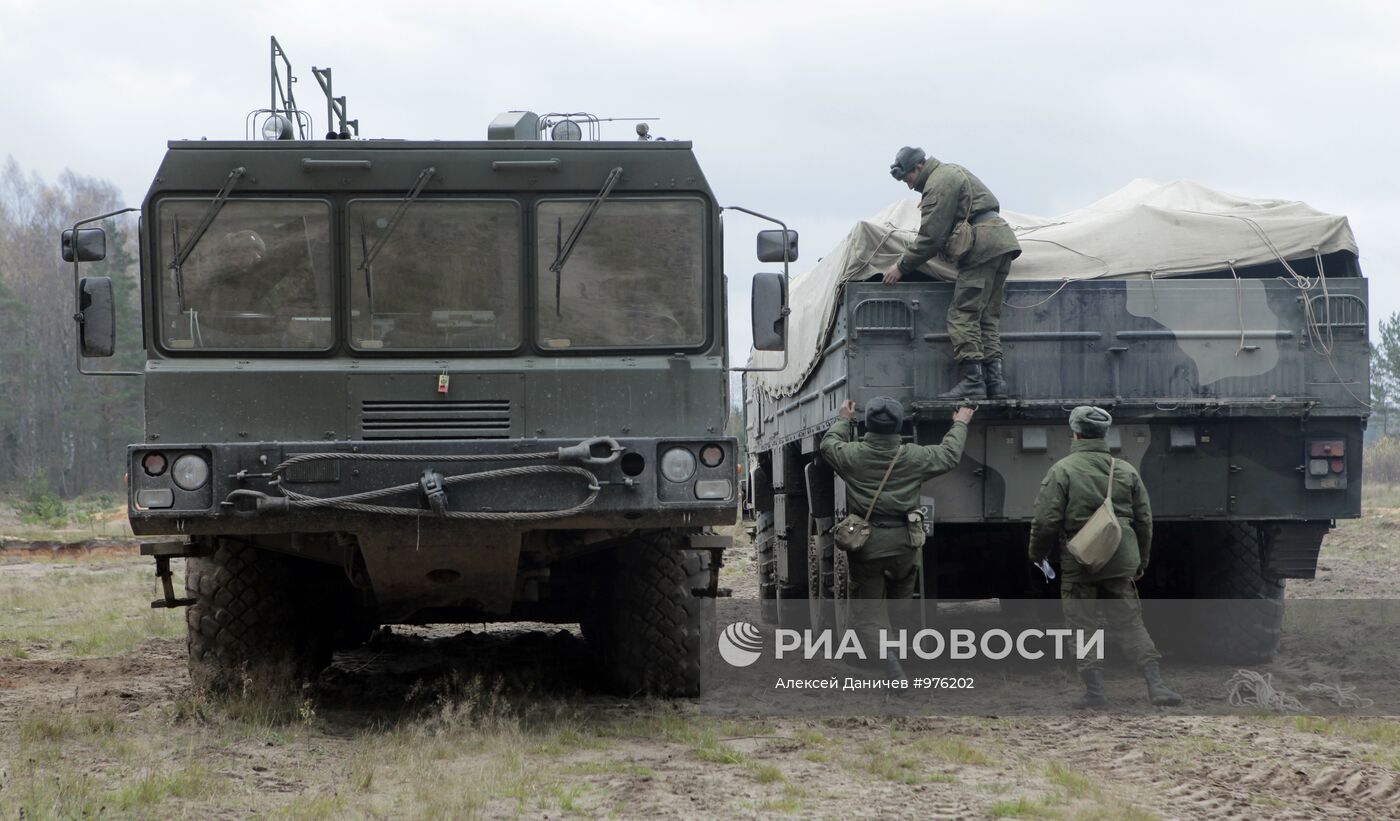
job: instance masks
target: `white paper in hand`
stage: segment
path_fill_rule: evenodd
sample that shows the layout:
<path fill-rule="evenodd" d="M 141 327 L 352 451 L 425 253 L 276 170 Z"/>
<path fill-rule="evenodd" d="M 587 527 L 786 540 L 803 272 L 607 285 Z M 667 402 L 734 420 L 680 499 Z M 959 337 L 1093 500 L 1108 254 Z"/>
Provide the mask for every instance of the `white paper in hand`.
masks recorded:
<path fill-rule="evenodd" d="M 1047 582 L 1054 580 L 1056 576 L 1056 574 L 1052 566 L 1049 564 L 1048 559 L 1042 559 L 1036 566 L 1043 574 Z"/>

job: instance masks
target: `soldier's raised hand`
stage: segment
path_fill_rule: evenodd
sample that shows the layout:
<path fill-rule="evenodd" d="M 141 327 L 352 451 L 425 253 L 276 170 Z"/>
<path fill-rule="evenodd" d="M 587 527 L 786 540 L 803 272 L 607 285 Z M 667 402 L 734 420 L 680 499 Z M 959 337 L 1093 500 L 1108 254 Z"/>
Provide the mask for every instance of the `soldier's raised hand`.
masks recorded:
<path fill-rule="evenodd" d="M 902 279 L 902 272 L 899 268 L 898 264 L 896 263 L 883 271 L 882 283 L 886 285 L 897 283 Z"/>
<path fill-rule="evenodd" d="M 961 422 L 967 425 L 972 420 L 975 410 L 972 406 L 962 406 L 955 411 L 952 418 L 954 422 Z"/>
<path fill-rule="evenodd" d="M 843 419 L 849 420 L 854 418 L 855 414 L 855 406 L 853 400 L 845 399 L 838 410 L 838 416 Z"/>

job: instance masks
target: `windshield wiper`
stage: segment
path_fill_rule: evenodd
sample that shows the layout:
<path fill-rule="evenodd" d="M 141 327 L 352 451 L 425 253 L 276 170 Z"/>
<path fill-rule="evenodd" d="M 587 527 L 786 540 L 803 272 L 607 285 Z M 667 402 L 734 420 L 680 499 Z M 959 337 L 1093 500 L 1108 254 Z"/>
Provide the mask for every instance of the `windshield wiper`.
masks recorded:
<path fill-rule="evenodd" d="M 435 173 L 435 167 L 427 167 L 421 171 L 415 183 L 406 195 L 390 219 L 384 230 L 365 254 L 359 268 L 367 271 L 398 224 L 407 208 L 416 200 L 430 179 Z"/>
<path fill-rule="evenodd" d="M 210 226 L 226 201 L 233 188 L 246 171 L 245 167 L 236 167 L 229 174 L 223 185 L 207 208 L 188 239 L 183 245 L 179 246 L 174 258 L 169 265 L 176 276 L 178 284 L 182 280 L 182 267 L 195 246 Z"/>
<path fill-rule="evenodd" d="M 622 175 L 623 171 L 622 167 L 615 167 L 609 173 L 603 186 L 576 223 L 569 236 L 557 250 L 556 256 L 549 268 L 556 276 L 556 316 L 561 315 L 560 297 L 562 278 L 562 269 L 581 234 L 597 210 L 609 195 Z"/>
<path fill-rule="evenodd" d="M 186 313 L 183 273 L 180 267 L 172 265 L 173 274 L 176 293 L 176 300 L 178 313 L 182 314 Z M 172 234 L 172 254 L 177 258 L 181 247 L 180 236 L 180 225 L 178 213 L 173 217 Z"/>
<path fill-rule="evenodd" d="M 367 298 L 367 307 L 369 315 L 369 333 L 371 341 L 376 338 L 374 327 L 375 312 L 375 300 L 372 267 L 367 264 L 362 266 L 365 276 L 365 282 Z M 361 219 L 360 232 L 360 243 L 363 258 L 368 259 L 369 253 L 367 239 L 367 229 L 363 219 Z"/>

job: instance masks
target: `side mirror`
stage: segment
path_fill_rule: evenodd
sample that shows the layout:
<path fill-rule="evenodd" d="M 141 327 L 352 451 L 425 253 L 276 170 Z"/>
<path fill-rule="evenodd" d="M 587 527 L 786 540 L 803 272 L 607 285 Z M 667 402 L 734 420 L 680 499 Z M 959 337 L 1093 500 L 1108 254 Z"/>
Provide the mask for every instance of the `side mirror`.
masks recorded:
<path fill-rule="evenodd" d="M 769 263 L 774 262 L 795 262 L 798 258 L 798 233 L 794 230 L 764 230 L 757 233 L 757 257 L 759 262 Z M 783 242 L 785 233 L 787 241 Z"/>
<path fill-rule="evenodd" d="M 780 273 L 758 273 L 753 276 L 751 296 L 751 309 L 753 344 L 754 349 L 762 351 L 780 351 L 785 349 L 785 336 L 787 311 L 785 281 Z"/>
<path fill-rule="evenodd" d="M 111 277 L 83 277 L 79 284 L 79 309 L 81 317 L 79 325 L 79 344 L 82 355 L 86 357 L 111 357 L 115 348 L 115 311 Z"/>
<path fill-rule="evenodd" d="M 105 258 L 105 231 L 100 228 L 80 228 L 77 232 L 77 238 L 75 243 L 72 229 L 63 230 L 61 238 L 61 254 L 64 262 L 73 262 L 75 255 L 78 262 L 91 262 L 100 261 Z"/>

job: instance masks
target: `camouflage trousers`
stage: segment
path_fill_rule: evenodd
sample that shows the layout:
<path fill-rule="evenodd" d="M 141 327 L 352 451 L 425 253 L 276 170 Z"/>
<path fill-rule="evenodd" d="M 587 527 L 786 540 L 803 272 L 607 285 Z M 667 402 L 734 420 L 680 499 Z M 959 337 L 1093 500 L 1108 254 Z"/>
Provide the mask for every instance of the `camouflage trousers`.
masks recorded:
<path fill-rule="evenodd" d="M 853 558 L 850 562 L 850 590 L 852 626 L 868 660 L 878 658 L 880 630 L 887 631 L 891 628 L 887 600 L 911 600 L 916 585 L 918 566 L 915 560 L 919 552 L 911 548 L 902 554 L 873 559 L 861 560 Z"/>
<path fill-rule="evenodd" d="M 967 361 L 979 362 L 1002 357 L 999 325 L 1006 284 L 1013 254 L 1004 254 L 959 271 L 946 319 L 955 359 L 960 362 Z"/>
<path fill-rule="evenodd" d="M 1160 655 L 1143 623 L 1141 605 L 1134 582 L 1128 578 L 1117 578 L 1093 582 L 1064 582 L 1061 589 L 1063 610 L 1067 628 L 1074 630 L 1083 630 L 1089 633 L 1100 628 L 1105 628 L 1105 642 L 1119 642 L 1126 657 L 1133 659 L 1137 666 L 1159 659 Z M 1102 668 L 1102 661 L 1097 658 L 1077 659 L 1077 666 L 1080 671 Z"/>

